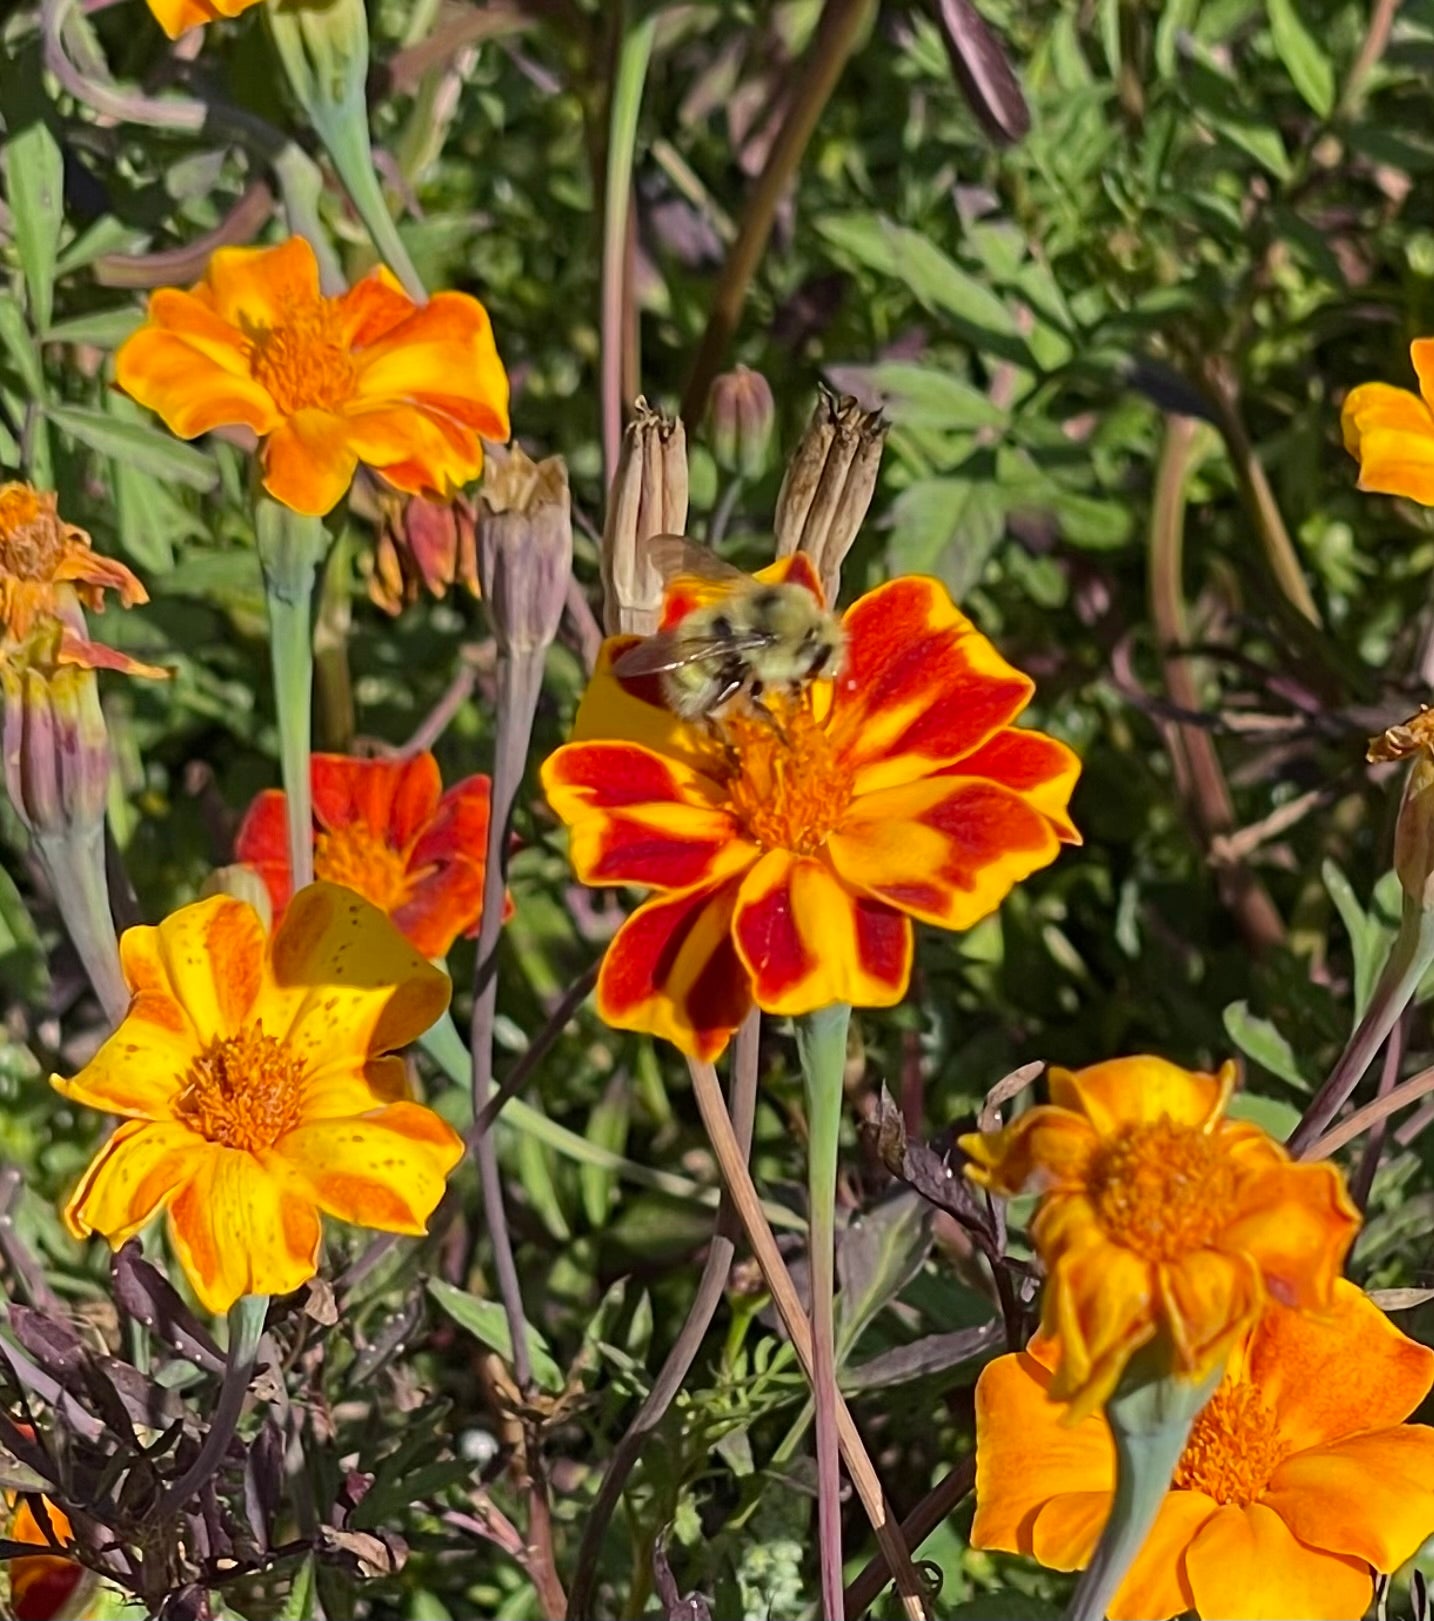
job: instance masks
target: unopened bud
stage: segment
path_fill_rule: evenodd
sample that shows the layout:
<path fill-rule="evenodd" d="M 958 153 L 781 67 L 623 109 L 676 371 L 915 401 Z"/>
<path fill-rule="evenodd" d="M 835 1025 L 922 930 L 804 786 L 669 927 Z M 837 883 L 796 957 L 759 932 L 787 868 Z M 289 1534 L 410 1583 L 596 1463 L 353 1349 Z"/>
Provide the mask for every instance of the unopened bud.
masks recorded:
<path fill-rule="evenodd" d="M 1434 711 L 1423 705 L 1419 713 L 1370 741 L 1367 757 L 1374 764 L 1412 757 L 1396 826 L 1394 845 L 1394 865 L 1403 890 L 1412 902 L 1425 911 L 1434 909 Z"/>
<path fill-rule="evenodd" d="M 201 898 L 222 894 L 230 896 L 251 906 L 259 916 L 267 933 L 272 927 L 272 902 L 267 885 L 256 869 L 240 862 L 212 870 L 201 886 Z"/>
<path fill-rule="evenodd" d="M 4 694 L 3 748 L 5 785 L 16 814 L 33 836 L 47 838 L 103 827 L 110 761 L 107 730 L 99 699 L 96 671 L 82 665 L 33 660 L 21 665 L 0 663 L 0 681 Z"/>
<path fill-rule="evenodd" d="M 369 60 L 369 37 L 365 0 L 274 0 L 264 10 L 273 41 L 292 90 L 312 122 L 321 124 L 334 110 L 363 107 Z"/>
<path fill-rule="evenodd" d="M 476 565 L 474 504 L 460 495 L 447 502 L 418 496 L 386 499 L 367 592 L 376 605 L 393 615 L 417 601 L 423 589 L 439 599 L 457 582 L 476 597 L 479 593 Z"/>
<path fill-rule="evenodd" d="M 685 432 L 680 420 L 669 418 L 638 399 L 635 418 L 626 429 L 618 465 L 609 495 L 601 552 L 605 628 L 610 633 L 650 634 L 657 629 L 662 606 L 663 580 L 648 558 L 648 544 L 655 535 L 683 533 L 688 514 L 688 473 Z"/>
<path fill-rule="evenodd" d="M 788 466 L 777 501 L 775 524 L 777 555 L 783 558 L 799 551 L 810 557 L 830 601 L 835 601 L 839 588 L 841 566 L 853 543 L 870 506 L 888 428 L 880 412 L 867 412 L 851 397 L 838 397 L 823 388 L 808 429 Z"/>
<path fill-rule="evenodd" d="M 758 478 L 767 465 L 775 417 L 775 404 L 770 386 L 761 374 L 741 364 L 731 371 L 721 374 L 713 382 L 709 410 L 709 436 L 714 457 L 720 467 L 745 479 Z"/>
<path fill-rule="evenodd" d="M 933 0 L 933 7 L 955 79 L 973 113 L 988 135 L 1000 145 L 1015 144 L 1029 132 L 1031 121 L 1029 106 L 998 38 L 970 0 Z"/>
<path fill-rule="evenodd" d="M 557 455 L 535 464 L 520 447 L 490 448 L 486 460 L 477 512 L 476 549 L 478 579 L 500 650 L 514 654 L 545 649 L 556 638 L 571 575 L 572 537 L 568 476 L 564 461 Z"/>

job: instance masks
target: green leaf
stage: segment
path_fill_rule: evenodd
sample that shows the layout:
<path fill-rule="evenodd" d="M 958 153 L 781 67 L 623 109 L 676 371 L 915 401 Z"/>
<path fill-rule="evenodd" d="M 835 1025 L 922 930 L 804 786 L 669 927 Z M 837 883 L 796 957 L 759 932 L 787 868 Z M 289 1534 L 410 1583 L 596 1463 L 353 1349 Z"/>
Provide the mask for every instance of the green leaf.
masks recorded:
<path fill-rule="evenodd" d="M 1239 1050 L 1263 1068 L 1287 1082 L 1301 1093 L 1312 1092 L 1312 1084 L 1301 1071 L 1296 1057 L 1288 1041 L 1271 1021 L 1252 1013 L 1247 1002 L 1240 1000 L 1224 1008 L 1223 1021 L 1227 1034 Z"/>
<path fill-rule="evenodd" d="M 46 333 L 46 341 L 89 345 L 106 350 L 116 348 L 144 322 L 143 312 L 134 306 L 104 311 L 97 311 L 56 323 Z"/>
<path fill-rule="evenodd" d="M 1001 491 L 987 479 L 934 478 L 917 480 L 902 493 L 893 506 L 888 558 L 893 573 L 932 573 L 942 580 L 958 602 L 978 583 L 1004 529 L 1005 508 Z"/>
<path fill-rule="evenodd" d="M 504 1310 L 500 1302 L 480 1299 L 441 1280 L 430 1279 L 427 1290 L 437 1304 L 461 1327 L 512 1363 L 512 1343 Z M 556 1392 L 563 1388 L 563 1377 L 542 1336 L 529 1324 L 527 1331 L 529 1353 L 535 1378 L 546 1389 Z"/>
<path fill-rule="evenodd" d="M 51 110 L 45 96 L 38 48 L 28 49 L 13 59 L 0 79 L 0 102 L 3 106 L 6 130 L 0 153 L 15 242 L 28 293 L 32 326 L 39 335 L 46 334 L 52 315 L 56 267 L 63 224 L 63 159 L 60 145 L 50 127 Z"/>
<path fill-rule="evenodd" d="M 981 390 L 940 367 L 893 361 L 864 368 L 865 381 L 884 396 L 886 413 L 896 425 L 954 431 L 1004 427 L 1009 417 Z"/>
<path fill-rule="evenodd" d="M 1354 965 L 1354 1023 L 1358 1023 L 1367 1008 L 1398 928 L 1400 891 L 1397 878 L 1391 871 L 1377 884 L 1371 909 L 1366 913 L 1344 873 L 1332 860 L 1326 859 L 1321 869 L 1324 884 L 1339 913 L 1349 937 Z"/>
<path fill-rule="evenodd" d="M 631 1109 L 626 1076 L 616 1076 L 590 1114 L 586 1139 L 617 1154 L 622 1154 L 626 1146 Z M 577 1171 L 584 1212 L 590 1227 L 603 1228 L 608 1218 L 615 1179 L 611 1168 L 582 1163 Z"/>
<path fill-rule="evenodd" d="M 1322 118 L 1328 118 L 1334 108 L 1336 91 L 1335 74 L 1329 58 L 1306 28 L 1295 7 L 1294 0 L 1267 0 L 1268 15 L 1274 46 L 1294 85 L 1308 105 Z"/>
<path fill-rule="evenodd" d="M 311 1554 L 304 1558 L 294 1573 L 290 1590 L 277 1614 L 279 1621 L 315 1621 L 322 1614 L 318 1608 L 315 1581 L 315 1557 Z"/>
<path fill-rule="evenodd" d="M 46 956 L 38 934 L 22 897 L 8 871 L 0 867 L 0 981 L 17 994 L 38 1005 L 48 998 L 50 983 Z"/>
<path fill-rule="evenodd" d="M 20 380 L 31 400 L 37 402 L 44 400 L 45 383 L 39 350 L 27 326 L 21 308 L 13 298 L 0 293 L 0 344 L 10 355 Z"/>
<path fill-rule="evenodd" d="M 46 416 L 58 428 L 95 451 L 162 478 L 171 479 L 203 492 L 213 489 L 218 481 L 218 471 L 210 457 L 156 429 L 123 421 L 106 412 L 77 407 L 57 406 L 46 408 Z"/>

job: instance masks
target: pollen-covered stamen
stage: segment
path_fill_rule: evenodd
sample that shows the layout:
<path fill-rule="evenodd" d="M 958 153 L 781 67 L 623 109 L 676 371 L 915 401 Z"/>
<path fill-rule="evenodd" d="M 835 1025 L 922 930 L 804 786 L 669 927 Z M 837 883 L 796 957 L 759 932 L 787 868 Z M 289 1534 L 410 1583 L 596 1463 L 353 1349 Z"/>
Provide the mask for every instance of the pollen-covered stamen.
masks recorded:
<path fill-rule="evenodd" d="M 251 334 L 250 373 L 265 387 L 282 413 L 289 415 L 304 409 L 336 410 L 351 398 L 356 374 L 352 355 L 341 341 L 341 315 L 336 300 L 320 298 L 312 302 L 289 307 L 282 322 Z"/>
<path fill-rule="evenodd" d="M 1148 1259 L 1168 1261 L 1208 1246 L 1224 1224 L 1235 1192 L 1235 1169 L 1214 1134 L 1164 1118 L 1128 1127 L 1096 1152 L 1089 1171 L 1090 1192 L 1103 1228 L 1112 1239 Z"/>
<path fill-rule="evenodd" d="M 395 850 L 361 823 L 351 823 L 319 834 L 316 840 L 314 859 L 316 878 L 353 889 L 386 913 L 394 911 L 409 897 L 410 883 L 406 854 Z"/>
<path fill-rule="evenodd" d="M 742 713 L 723 720 L 722 731 L 731 765 L 727 786 L 731 809 L 753 840 L 765 849 L 784 849 L 803 856 L 815 853 L 840 822 L 852 798 L 851 777 L 804 697 L 775 707 L 771 713 Z"/>
<path fill-rule="evenodd" d="M 1220 1386 L 1195 1420 L 1171 1481 L 1176 1489 L 1203 1492 L 1220 1504 L 1245 1507 L 1259 1500 L 1288 1449 L 1281 1436 L 1277 1418 L 1254 1385 L 1229 1380 Z"/>
<path fill-rule="evenodd" d="M 253 1152 L 269 1147 L 299 1122 L 304 1074 L 303 1066 L 285 1043 L 266 1034 L 256 1025 L 237 1035 L 218 1041 L 192 1062 L 175 1108 L 178 1119 L 212 1143 Z"/>
<path fill-rule="evenodd" d="M 60 519 L 54 494 L 43 494 L 22 483 L 0 485 L 0 574 L 27 581 L 52 581 L 65 549 L 67 529 Z"/>

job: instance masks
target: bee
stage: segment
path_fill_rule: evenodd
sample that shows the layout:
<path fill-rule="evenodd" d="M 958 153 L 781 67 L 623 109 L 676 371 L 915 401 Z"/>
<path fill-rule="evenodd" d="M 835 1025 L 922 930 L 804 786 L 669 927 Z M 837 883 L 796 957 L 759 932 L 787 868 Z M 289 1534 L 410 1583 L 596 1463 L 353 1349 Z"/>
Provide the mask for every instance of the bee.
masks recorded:
<path fill-rule="evenodd" d="M 668 585 L 688 580 L 700 603 L 676 625 L 649 637 L 619 656 L 613 669 L 619 677 L 658 675 L 666 705 L 684 721 L 714 720 L 740 700 L 772 718 L 762 699 L 773 691 L 795 695 L 812 679 L 838 675 L 845 652 L 845 634 L 839 622 L 803 585 L 759 582 L 686 537 L 662 534 L 650 542 L 649 558 Z"/>

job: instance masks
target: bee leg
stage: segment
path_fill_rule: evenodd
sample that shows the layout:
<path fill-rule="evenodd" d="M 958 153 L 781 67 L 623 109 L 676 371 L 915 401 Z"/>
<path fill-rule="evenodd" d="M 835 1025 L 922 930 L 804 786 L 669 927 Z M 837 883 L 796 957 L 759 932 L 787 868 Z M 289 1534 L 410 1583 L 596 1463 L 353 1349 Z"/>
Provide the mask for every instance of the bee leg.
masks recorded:
<path fill-rule="evenodd" d="M 791 740 L 780 718 L 762 699 L 762 690 L 760 684 L 756 684 L 751 691 L 751 706 L 755 714 L 771 727 L 784 746 L 790 747 Z"/>

